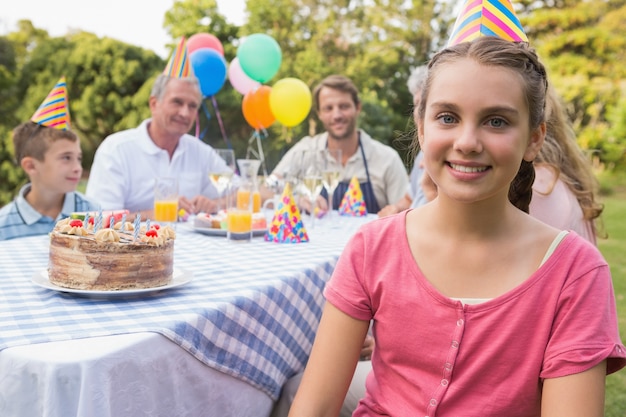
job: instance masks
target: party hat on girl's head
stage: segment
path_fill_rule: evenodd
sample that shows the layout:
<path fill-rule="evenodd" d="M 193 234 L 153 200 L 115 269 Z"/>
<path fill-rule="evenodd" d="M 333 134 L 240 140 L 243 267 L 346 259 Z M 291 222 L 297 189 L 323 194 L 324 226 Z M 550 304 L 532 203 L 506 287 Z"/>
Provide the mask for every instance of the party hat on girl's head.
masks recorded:
<path fill-rule="evenodd" d="M 528 39 L 519 20 L 515 14 L 512 4 L 509 0 L 466 0 L 460 13 L 455 23 L 453 31 L 447 46 L 451 46 L 464 42 L 468 42 L 482 36 L 492 36 L 515 42 L 528 42 Z"/>
<path fill-rule="evenodd" d="M 31 121 L 44 126 L 67 131 L 70 127 L 70 118 L 68 102 L 67 89 L 65 77 L 61 77 L 57 83 L 33 115 Z"/>
<path fill-rule="evenodd" d="M 358 179 L 354 177 L 350 180 L 349 186 L 344 195 L 338 210 L 340 215 L 349 216 L 367 216 L 367 210 L 363 195 Z"/>
<path fill-rule="evenodd" d="M 179 43 L 173 52 L 171 57 L 164 71 L 164 74 L 173 78 L 186 78 L 192 76 L 193 72 L 191 66 L 188 56 L 185 37 L 182 37 Z"/>
<path fill-rule="evenodd" d="M 290 184 L 288 182 L 285 187 L 282 195 L 274 214 L 270 225 L 265 235 L 265 240 L 270 242 L 285 243 L 295 243 L 308 242 L 309 240 L 306 230 L 303 225 L 299 209 L 296 204 L 292 193 Z"/>

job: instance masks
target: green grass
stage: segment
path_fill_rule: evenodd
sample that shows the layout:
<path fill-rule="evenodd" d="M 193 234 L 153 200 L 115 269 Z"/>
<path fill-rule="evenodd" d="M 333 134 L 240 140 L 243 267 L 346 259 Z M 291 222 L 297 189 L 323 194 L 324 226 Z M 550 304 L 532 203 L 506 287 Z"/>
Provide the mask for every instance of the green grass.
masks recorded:
<path fill-rule="evenodd" d="M 626 341 L 626 215 L 626 188 L 617 185 L 609 195 L 603 198 L 605 209 L 602 216 L 605 229 L 608 236 L 607 239 L 599 239 L 598 246 L 610 266 L 613 280 L 616 299 L 620 332 L 622 341 Z M 605 417 L 626 417 L 626 368 L 607 377 Z"/>

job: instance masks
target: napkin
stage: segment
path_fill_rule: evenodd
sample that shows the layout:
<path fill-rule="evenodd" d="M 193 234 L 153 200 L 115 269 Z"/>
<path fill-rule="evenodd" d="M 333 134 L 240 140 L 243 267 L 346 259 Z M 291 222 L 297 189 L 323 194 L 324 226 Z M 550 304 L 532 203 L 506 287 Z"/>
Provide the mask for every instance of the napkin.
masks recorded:
<path fill-rule="evenodd" d="M 461 11 L 456 21 L 451 35 L 447 45 L 450 46 L 464 42 L 468 42 L 482 36 L 492 36 L 515 42 L 528 42 L 528 39 L 516 14 L 510 1 L 506 0 L 466 0 Z"/>
<path fill-rule="evenodd" d="M 67 87 L 65 77 L 61 77 L 31 118 L 31 121 L 40 125 L 61 130 L 68 130 L 70 127 L 70 117 L 68 103 Z"/>
<path fill-rule="evenodd" d="M 347 216 L 367 216 L 367 210 L 363 195 L 358 179 L 354 177 L 350 180 L 349 186 L 344 195 L 338 210 L 340 215 Z"/>
<path fill-rule="evenodd" d="M 295 202 L 291 188 L 291 184 L 287 183 L 276 208 L 271 222 L 265 235 L 265 240 L 269 242 L 284 243 L 295 243 L 308 242 L 309 240 L 306 230 L 303 225 L 300 212 Z"/>

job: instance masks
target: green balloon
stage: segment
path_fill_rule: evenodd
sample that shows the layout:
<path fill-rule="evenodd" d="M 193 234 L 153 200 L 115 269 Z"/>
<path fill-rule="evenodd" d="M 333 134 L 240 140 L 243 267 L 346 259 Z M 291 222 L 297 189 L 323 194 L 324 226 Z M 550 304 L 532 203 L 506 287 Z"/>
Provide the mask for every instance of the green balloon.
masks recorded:
<path fill-rule="evenodd" d="M 279 45 L 271 36 L 264 34 L 258 33 L 251 35 L 244 39 L 237 51 L 237 56 L 239 59 L 239 64 L 241 68 L 248 77 L 263 84 L 271 79 L 278 72 L 282 59 L 282 53 Z"/>

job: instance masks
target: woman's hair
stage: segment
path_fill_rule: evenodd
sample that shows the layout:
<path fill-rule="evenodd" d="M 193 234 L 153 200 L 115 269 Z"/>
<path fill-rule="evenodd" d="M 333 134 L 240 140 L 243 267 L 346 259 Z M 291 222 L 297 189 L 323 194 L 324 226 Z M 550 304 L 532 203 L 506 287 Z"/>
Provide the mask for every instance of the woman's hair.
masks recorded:
<path fill-rule="evenodd" d="M 24 157 L 31 157 L 40 161 L 44 160 L 45 154 L 53 142 L 63 139 L 74 142 L 78 140 L 78 136 L 73 131 L 57 129 L 40 125 L 31 121 L 28 121 L 21 124 L 14 129 L 12 138 L 14 146 L 15 161 L 18 166 Z"/>
<path fill-rule="evenodd" d="M 433 78 L 436 74 L 438 67 L 464 59 L 472 59 L 481 65 L 507 68 L 518 73 L 524 81 L 523 91 L 529 112 L 529 126 L 531 131 L 539 127 L 545 120 L 545 104 L 548 82 L 545 68 L 532 48 L 526 42 L 513 42 L 490 36 L 485 36 L 470 42 L 461 43 L 447 48 L 437 53 L 431 60 L 428 66 L 428 75 L 422 91 L 422 96 L 418 110 L 418 117 L 423 123 L 425 115 L 426 102 L 431 89 Z M 522 160 L 518 173 L 512 182 L 509 191 L 509 199 L 516 207 L 528 213 L 535 173 L 533 163 Z M 416 139 L 413 146 L 419 146 Z"/>
<path fill-rule="evenodd" d="M 563 181 L 576 197 L 582 209 L 584 219 L 592 222 L 601 215 L 604 206 L 596 201 L 599 185 L 592 171 L 591 164 L 577 143 L 571 123 L 567 116 L 560 98 L 554 88 L 548 88 L 546 109 L 547 131 L 544 143 L 535 161 L 536 164 L 547 165 L 553 169 L 558 177 Z"/>

